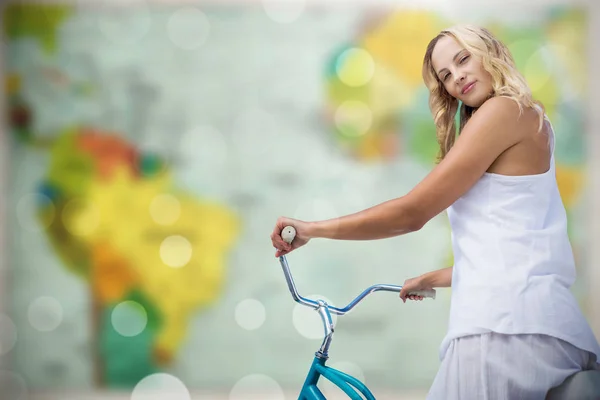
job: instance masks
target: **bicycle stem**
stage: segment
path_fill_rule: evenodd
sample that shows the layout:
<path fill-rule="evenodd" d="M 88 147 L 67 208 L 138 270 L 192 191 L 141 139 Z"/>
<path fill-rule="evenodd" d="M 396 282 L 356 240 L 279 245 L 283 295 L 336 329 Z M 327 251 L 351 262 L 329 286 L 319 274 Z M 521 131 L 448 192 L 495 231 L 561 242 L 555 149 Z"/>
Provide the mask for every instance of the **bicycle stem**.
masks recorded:
<path fill-rule="evenodd" d="M 328 305 L 322 300 L 318 300 L 319 306 L 317 311 L 321 317 L 324 327 L 324 339 L 321 346 L 315 355 L 320 358 L 328 359 L 328 351 L 333 338 L 334 329 L 334 325 Z"/>

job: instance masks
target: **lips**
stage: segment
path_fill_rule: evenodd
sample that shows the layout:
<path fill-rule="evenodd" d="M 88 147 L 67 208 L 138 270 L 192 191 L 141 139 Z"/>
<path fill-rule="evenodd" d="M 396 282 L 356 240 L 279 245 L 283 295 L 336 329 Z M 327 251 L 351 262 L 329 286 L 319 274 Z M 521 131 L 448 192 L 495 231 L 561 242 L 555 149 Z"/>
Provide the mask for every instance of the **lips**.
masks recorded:
<path fill-rule="evenodd" d="M 464 86 L 461 92 L 463 94 L 465 94 L 472 90 L 476 82 L 471 82 Z"/>

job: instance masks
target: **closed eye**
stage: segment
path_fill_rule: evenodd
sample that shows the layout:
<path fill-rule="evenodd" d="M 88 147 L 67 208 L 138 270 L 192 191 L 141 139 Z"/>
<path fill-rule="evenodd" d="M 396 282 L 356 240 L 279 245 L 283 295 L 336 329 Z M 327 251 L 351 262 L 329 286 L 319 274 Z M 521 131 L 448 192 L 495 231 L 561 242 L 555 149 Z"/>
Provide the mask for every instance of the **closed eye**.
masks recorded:
<path fill-rule="evenodd" d="M 465 54 L 459 59 L 458 64 L 461 65 L 463 64 L 469 59 L 470 55 L 471 54 Z M 451 75 L 449 72 L 445 72 L 440 78 L 442 82 L 446 82 L 446 81 L 450 76 Z"/>

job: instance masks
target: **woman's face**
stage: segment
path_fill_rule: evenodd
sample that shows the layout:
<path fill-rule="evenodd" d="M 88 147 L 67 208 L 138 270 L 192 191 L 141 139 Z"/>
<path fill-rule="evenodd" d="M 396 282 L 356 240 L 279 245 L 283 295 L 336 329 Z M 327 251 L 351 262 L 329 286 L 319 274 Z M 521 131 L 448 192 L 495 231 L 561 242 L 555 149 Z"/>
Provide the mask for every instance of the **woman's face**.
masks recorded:
<path fill-rule="evenodd" d="M 437 41 L 432 53 L 432 65 L 438 77 L 450 95 L 459 100 L 468 106 L 476 108 L 480 106 L 488 99 L 493 92 L 492 81 L 491 75 L 482 67 L 481 60 L 473 56 L 465 49 L 453 38 L 448 36 L 444 36 Z"/>

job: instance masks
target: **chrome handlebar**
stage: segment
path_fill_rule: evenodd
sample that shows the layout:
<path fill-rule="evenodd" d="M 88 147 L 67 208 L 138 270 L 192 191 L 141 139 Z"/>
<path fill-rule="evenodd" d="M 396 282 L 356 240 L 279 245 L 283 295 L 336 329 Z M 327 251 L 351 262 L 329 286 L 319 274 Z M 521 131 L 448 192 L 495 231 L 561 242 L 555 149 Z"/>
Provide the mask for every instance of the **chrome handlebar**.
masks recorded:
<path fill-rule="evenodd" d="M 371 286 L 366 289 L 353 300 L 345 308 L 339 308 L 329 305 L 326 306 L 332 314 L 343 315 L 350 311 L 361 301 L 368 295 L 377 291 L 386 291 L 399 293 L 403 286 L 384 284 L 377 284 Z M 300 296 L 295 285 L 287 260 L 285 256 L 280 256 L 279 259 L 290 291 L 294 300 L 301 304 L 318 310 L 323 304 L 322 300 L 317 301 Z M 296 232 L 293 227 L 287 226 L 282 231 L 281 236 L 287 243 L 291 243 L 295 236 Z M 424 291 L 418 291 L 410 294 L 420 295 L 426 297 L 435 298 L 436 290 L 426 290 Z"/>
<path fill-rule="evenodd" d="M 294 300 L 301 304 L 315 309 L 319 314 L 322 320 L 324 328 L 324 339 L 319 349 L 316 353 L 317 358 L 328 358 L 328 351 L 331 343 L 334 330 L 334 325 L 330 314 L 344 315 L 350 311 L 361 301 L 368 295 L 376 291 L 381 291 L 400 292 L 403 286 L 382 284 L 373 285 L 366 289 L 344 308 L 338 308 L 330 305 L 319 299 L 317 301 L 300 296 L 295 285 L 286 257 L 282 254 L 279 258 L 288 286 Z M 287 226 L 281 231 L 281 236 L 283 240 L 290 244 L 294 239 L 296 232 L 292 226 Z M 427 290 L 423 291 L 412 292 L 409 294 L 422 295 L 420 296 L 435 298 L 435 290 Z"/>
<path fill-rule="evenodd" d="M 384 284 L 376 284 L 378 285 L 373 285 L 366 289 L 346 306 L 342 308 L 335 307 L 331 305 L 327 305 L 328 309 L 333 313 L 339 315 L 344 315 L 350 311 L 361 301 L 368 295 L 377 291 L 386 291 L 399 293 L 403 286 Z M 279 259 L 290 291 L 294 300 L 303 305 L 316 309 L 317 309 L 322 305 L 317 301 L 303 297 L 298 292 L 291 274 L 287 260 L 285 256 L 280 256 Z"/>

